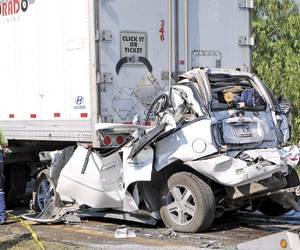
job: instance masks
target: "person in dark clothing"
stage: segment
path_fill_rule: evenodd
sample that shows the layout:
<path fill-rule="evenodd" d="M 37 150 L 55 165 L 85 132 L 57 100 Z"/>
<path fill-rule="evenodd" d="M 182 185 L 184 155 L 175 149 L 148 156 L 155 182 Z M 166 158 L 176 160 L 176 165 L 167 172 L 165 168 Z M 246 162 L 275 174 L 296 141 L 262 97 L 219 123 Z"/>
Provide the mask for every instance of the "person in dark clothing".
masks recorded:
<path fill-rule="evenodd" d="M 0 147 L 1 145 L 0 152 L 0 225 L 3 224 L 5 224 L 7 220 L 6 210 L 6 206 L 4 188 L 4 178 L 3 174 L 4 162 L 4 157 L 3 157 L 6 150 L 8 150 L 8 142 L 4 134 L 2 129 L 0 127 Z"/>

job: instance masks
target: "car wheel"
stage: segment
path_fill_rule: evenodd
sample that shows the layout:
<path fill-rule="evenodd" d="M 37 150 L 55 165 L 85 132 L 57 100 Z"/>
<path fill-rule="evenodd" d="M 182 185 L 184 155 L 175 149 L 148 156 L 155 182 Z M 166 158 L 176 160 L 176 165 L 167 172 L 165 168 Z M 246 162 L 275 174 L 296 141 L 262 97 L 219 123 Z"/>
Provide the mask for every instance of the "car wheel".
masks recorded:
<path fill-rule="evenodd" d="M 288 209 L 284 208 L 284 207 L 268 198 L 267 198 L 263 201 L 262 201 L 258 208 L 259 211 L 268 216 L 279 216 L 284 214 L 292 210 L 293 209 Z M 298 186 L 300 183 L 298 175 L 296 171 L 294 169 L 287 177 L 286 175 L 287 183 L 288 183 L 287 188 L 294 187 Z M 296 200 L 298 203 L 299 198 L 298 196 Z"/>
<path fill-rule="evenodd" d="M 161 192 L 161 207 L 160 211 L 161 217 L 164 223 L 168 228 L 172 228 L 176 231 L 185 232 L 199 232 L 207 230 L 211 225 L 215 216 L 215 202 L 213 193 L 209 185 L 193 174 L 185 172 L 180 172 L 172 175 L 168 180 Z"/>
<path fill-rule="evenodd" d="M 55 190 L 55 186 L 53 182 L 50 177 L 49 170 L 47 169 L 48 170 L 43 170 L 39 175 L 36 180 L 35 187 L 35 197 L 33 198 L 34 210 L 37 212 L 41 212 L 47 205 L 50 199 L 54 198 L 55 199 L 56 194 Z"/>

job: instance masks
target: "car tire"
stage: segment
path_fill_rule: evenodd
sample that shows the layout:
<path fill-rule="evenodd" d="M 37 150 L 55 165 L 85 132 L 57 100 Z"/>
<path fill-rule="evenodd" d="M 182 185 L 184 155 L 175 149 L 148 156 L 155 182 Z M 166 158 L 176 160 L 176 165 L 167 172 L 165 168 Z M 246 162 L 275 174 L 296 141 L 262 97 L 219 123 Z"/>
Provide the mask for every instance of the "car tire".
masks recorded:
<path fill-rule="evenodd" d="M 214 195 L 209 185 L 201 179 L 190 173 L 184 172 L 180 172 L 172 175 L 168 180 L 161 192 L 161 206 L 160 211 L 161 217 L 166 227 L 172 228 L 176 231 L 183 232 L 202 232 L 207 230 L 211 225 L 215 217 L 215 209 L 216 211 Z"/>
<path fill-rule="evenodd" d="M 268 198 L 267 198 L 263 201 L 262 201 L 258 208 L 259 211 L 268 216 L 274 217 L 283 215 L 284 214 L 292 210 L 292 207 L 291 209 L 287 209 L 275 202 Z M 288 183 L 287 188 L 294 187 L 300 185 L 299 177 L 296 171 L 294 169 L 287 177 L 286 175 L 287 183 Z M 297 203 L 299 199 L 297 196 Z"/>
<path fill-rule="evenodd" d="M 45 207 L 48 203 L 51 198 L 56 199 L 57 194 L 55 190 L 55 186 L 50 176 L 50 173 L 48 169 L 47 169 L 40 172 L 36 179 L 35 184 L 33 199 L 32 203 L 33 207 L 32 209 L 36 211 L 37 212 L 41 212 Z"/>

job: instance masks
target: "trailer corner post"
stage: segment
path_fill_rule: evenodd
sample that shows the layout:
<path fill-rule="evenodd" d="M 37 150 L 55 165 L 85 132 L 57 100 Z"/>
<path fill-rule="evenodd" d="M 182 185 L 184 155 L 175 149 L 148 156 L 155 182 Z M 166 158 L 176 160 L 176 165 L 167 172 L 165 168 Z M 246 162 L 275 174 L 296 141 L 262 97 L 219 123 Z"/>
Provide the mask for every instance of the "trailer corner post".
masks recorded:
<path fill-rule="evenodd" d="M 250 7 L 249 12 L 249 37 L 252 37 L 253 35 L 253 30 L 252 26 L 253 18 L 253 9 L 251 9 Z M 252 66 L 253 52 L 253 47 L 250 47 L 250 57 L 249 68 L 249 72 L 252 72 L 253 64 Z M 254 1 L 253 3 L 253 7 L 254 9 Z M 254 43 L 255 45 L 255 42 Z"/>
<path fill-rule="evenodd" d="M 171 96 L 172 78 L 172 70 L 173 48 L 173 12 L 173 0 L 168 0 L 168 4 L 169 14 L 168 18 L 169 26 L 169 51 L 168 55 L 169 59 L 169 92 Z"/>
<path fill-rule="evenodd" d="M 101 47 L 100 31 L 100 11 L 101 6 L 100 1 L 102 0 L 94 0 L 94 22 L 95 28 L 94 26 L 95 32 L 95 43 L 96 41 L 95 48 L 95 53 L 96 71 L 96 75 L 97 95 L 97 123 L 101 122 L 101 85 L 100 81 L 101 75 L 101 51 L 100 47 Z"/>
<path fill-rule="evenodd" d="M 90 89 L 91 93 L 91 125 L 92 143 L 93 147 L 98 147 L 100 144 L 95 130 L 95 126 L 98 121 L 97 115 L 98 111 L 97 102 L 97 67 L 96 62 L 97 64 L 96 47 L 97 47 L 95 43 L 96 39 L 95 28 L 96 30 L 95 24 L 96 26 L 95 19 L 95 8 L 96 8 L 94 0 L 90 0 L 89 2 L 90 20 L 89 18 L 90 28 L 90 39 L 89 37 L 90 43 L 90 55 L 92 63 L 91 62 L 90 69 L 91 69 L 90 76 L 91 85 Z"/>
<path fill-rule="evenodd" d="M 185 43 L 184 41 L 185 47 L 185 71 L 188 71 L 189 69 L 188 61 L 189 57 L 188 58 L 189 48 L 189 15 L 188 17 L 189 9 L 189 4 L 188 0 L 185 0 L 184 3 L 185 19 L 184 23 L 185 21 Z"/>
<path fill-rule="evenodd" d="M 174 10 L 175 11 L 174 18 L 174 50 L 175 56 L 174 54 L 175 62 L 175 66 L 174 64 L 175 70 L 175 81 L 177 82 L 179 78 L 179 3 L 178 1 L 180 0 L 175 0 L 174 5 L 175 3 Z"/>

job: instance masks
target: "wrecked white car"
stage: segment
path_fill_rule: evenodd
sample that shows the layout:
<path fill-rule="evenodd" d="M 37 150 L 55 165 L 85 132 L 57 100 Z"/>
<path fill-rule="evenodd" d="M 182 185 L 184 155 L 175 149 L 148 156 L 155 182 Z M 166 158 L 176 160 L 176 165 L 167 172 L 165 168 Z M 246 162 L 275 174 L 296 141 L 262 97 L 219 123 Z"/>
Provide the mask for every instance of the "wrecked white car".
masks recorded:
<path fill-rule="evenodd" d="M 40 153 L 44 161 L 51 161 L 49 168 L 41 172 L 37 181 L 34 196 L 33 207 L 40 213 L 26 217 L 36 221 L 50 223 L 77 217 L 92 216 L 99 216 L 138 221 L 155 225 L 157 220 L 162 220 L 166 226 L 182 232 L 197 232 L 207 230 L 215 219 L 229 212 L 246 208 L 260 211 L 267 215 L 278 216 L 292 209 L 300 211 L 297 203 L 299 192 L 299 180 L 294 168 L 299 163 L 299 150 L 297 146 L 286 146 L 290 136 L 290 127 L 287 110 L 283 111 L 278 102 L 264 84 L 253 74 L 236 70 L 204 69 L 194 69 L 181 76 L 181 80 L 171 88 L 170 92 L 156 98 L 148 111 L 145 122 L 149 120 L 155 121 L 156 126 L 151 128 L 135 125 L 119 125 L 99 124 L 98 130 L 113 129 L 128 129 L 135 130 L 121 146 L 104 154 L 96 149 L 87 149 L 79 146 L 75 148 L 69 147 L 62 151 Z"/>

